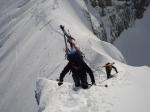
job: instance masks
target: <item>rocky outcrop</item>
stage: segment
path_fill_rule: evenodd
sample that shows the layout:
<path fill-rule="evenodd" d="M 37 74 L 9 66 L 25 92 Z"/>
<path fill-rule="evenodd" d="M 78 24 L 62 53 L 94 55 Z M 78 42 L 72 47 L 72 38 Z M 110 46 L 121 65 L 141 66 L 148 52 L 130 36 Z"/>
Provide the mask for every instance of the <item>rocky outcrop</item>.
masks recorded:
<path fill-rule="evenodd" d="M 134 26 L 134 23 L 136 19 L 138 19 L 142 18 L 147 6 L 149 5 L 150 1 L 150 0 L 86 0 L 87 6 L 88 7 L 90 20 L 92 24 L 93 32 L 99 39 L 112 43 L 120 36 L 123 31 L 128 29 L 130 27 Z"/>

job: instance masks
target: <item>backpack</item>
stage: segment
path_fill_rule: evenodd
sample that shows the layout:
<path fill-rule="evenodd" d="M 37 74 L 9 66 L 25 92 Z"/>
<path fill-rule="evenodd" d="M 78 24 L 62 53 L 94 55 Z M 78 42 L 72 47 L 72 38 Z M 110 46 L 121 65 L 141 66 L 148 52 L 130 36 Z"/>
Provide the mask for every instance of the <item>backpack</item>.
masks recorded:
<path fill-rule="evenodd" d="M 72 48 L 67 54 L 67 60 L 71 62 L 76 62 L 80 60 L 81 58 L 80 54 L 79 54 L 75 48 Z"/>

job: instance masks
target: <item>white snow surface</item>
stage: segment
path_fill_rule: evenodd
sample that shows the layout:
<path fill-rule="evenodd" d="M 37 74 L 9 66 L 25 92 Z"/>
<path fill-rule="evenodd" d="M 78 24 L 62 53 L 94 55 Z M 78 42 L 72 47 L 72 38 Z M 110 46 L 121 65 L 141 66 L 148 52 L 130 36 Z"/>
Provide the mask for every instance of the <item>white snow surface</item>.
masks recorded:
<path fill-rule="evenodd" d="M 106 81 L 102 83 L 101 84 L 102 79 L 97 79 L 97 86 L 93 86 L 90 89 L 86 90 L 81 89 L 77 91 L 72 91 L 73 85 L 69 83 L 64 83 L 60 88 L 55 81 L 39 78 L 37 82 L 37 90 L 39 94 L 40 100 L 39 108 L 39 112 L 50 112 L 48 111 L 55 112 L 140 112 L 144 111 L 145 112 L 149 112 L 150 108 L 150 102 L 149 98 L 150 98 L 149 90 L 150 80 L 149 82 L 150 76 L 149 74 L 150 68 L 144 66 L 139 68 L 138 68 L 126 66 L 123 67 L 129 70 L 127 71 L 123 70 L 115 77 Z M 102 85 L 108 84 L 107 88 Z"/>
<path fill-rule="evenodd" d="M 96 36 L 92 34 L 91 24 L 86 14 L 87 10 L 86 4 L 81 0 L 10 0 L 1 0 L 0 4 L 0 66 L 0 112 L 33 112 L 42 111 L 59 112 L 63 111 L 74 112 L 81 111 L 98 112 L 102 111 L 106 112 L 114 110 L 114 111 L 124 107 L 124 105 L 117 104 L 118 100 L 122 104 L 128 103 L 120 95 L 119 90 L 125 90 L 130 93 L 130 90 L 136 86 L 138 91 L 141 91 L 140 95 L 144 97 L 140 99 L 145 100 L 149 95 L 148 89 L 142 89 L 135 84 L 137 83 L 143 87 L 149 87 L 149 75 L 150 71 L 148 67 L 144 67 L 138 68 L 130 67 L 124 64 L 126 62 L 119 50 L 112 45 L 108 43 L 98 40 Z M 65 25 L 65 28 L 69 29 L 72 36 L 74 37 L 81 50 L 86 56 L 86 61 L 93 70 L 98 84 L 105 79 L 106 75 L 100 67 L 109 61 L 114 62 L 119 71 L 119 73 L 116 78 L 104 82 L 109 85 L 109 89 L 95 86 L 88 90 L 80 90 L 76 92 L 72 91 L 71 76 L 67 75 L 65 78 L 66 83 L 59 88 L 56 83 L 48 79 L 56 79 L 67 62 L 65 59 L 63 48 L 65 48 L 63 40 L 63 35 L 59 27 L 60 24 Z M 35 88 L 38 93 L 42 93 L 39 98 L 40 102 L 40 106 L 37 106 L 34 94 Z M 136 74 L 138 78 L 133 83 L 132 88 L 127 87 L 132 84 L 125 83 L 127 79 L 124 77 L 131 78 L 131 83 Z M 144 106 L 148 108 L 143 112 L 148 112 L 149 108 L 148 104 L 150 104 L 147 99 L 144 104 L 139 103 L 132 101 L 140 105 L 143 110 Z M 126 98 L 132 94 L 127 94 Z M 130 103 L 132 100 L 130 97 L 129 99 Z M 137 91 L 131 90 L 135 93 Z M 120 99 L 115 100 L 116 97 Z M 38 77 L 44 77 L 38 79 Z M 136 99 L 138 96 L 134 96 Z"/>

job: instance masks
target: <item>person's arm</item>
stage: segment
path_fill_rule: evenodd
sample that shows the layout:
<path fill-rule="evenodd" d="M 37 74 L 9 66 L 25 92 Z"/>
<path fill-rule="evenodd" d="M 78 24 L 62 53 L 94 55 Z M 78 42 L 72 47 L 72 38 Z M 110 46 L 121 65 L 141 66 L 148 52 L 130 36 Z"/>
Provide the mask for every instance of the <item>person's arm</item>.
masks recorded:
<path fill-rule="evenodd" d="M 112 66 L 112 67 L 116 72 L 117 74 L 118 72 L 118 71 L 116 67 Z"/>
<path fill-rule="evenodd" d="M 65 76 L 69 71 L 71 66 L 70 63 L 68 63 L 60 74 L 59 81 L 62 82 L 63 82 L 63 80 Z"/>

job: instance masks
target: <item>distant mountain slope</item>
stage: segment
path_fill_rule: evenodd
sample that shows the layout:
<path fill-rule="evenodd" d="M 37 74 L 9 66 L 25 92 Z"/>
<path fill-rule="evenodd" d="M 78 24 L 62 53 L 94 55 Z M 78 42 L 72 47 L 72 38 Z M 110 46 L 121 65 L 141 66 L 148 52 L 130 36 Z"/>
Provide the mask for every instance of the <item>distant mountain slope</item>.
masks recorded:
<path fill-rule="evenodd" d="M 122 52 L 124 56 L 127 61 L 128 64 L 136 66 L 140 66 L 145 65 L 150 66 L 150 58 L 149 60 L 150 54 L 149 50 L 150 46 L 150 38 L 149 40 L 150 32 L 150 7 L 148 7 L 148 8 L 144 15 L 143 19 L 139 20 L 136 21 L 135 26 L 136 27 L 131 28 L 128 30 L 122 33 L 122 35 L 115 41 L 114 45 Z"/>

